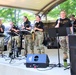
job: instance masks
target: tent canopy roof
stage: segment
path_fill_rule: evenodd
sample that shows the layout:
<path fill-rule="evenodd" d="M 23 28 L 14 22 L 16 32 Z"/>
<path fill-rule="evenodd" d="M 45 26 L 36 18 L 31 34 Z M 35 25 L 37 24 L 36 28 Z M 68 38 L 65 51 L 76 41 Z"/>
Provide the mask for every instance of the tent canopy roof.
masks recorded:
<path fill-rule="evenodd" d="M 67 0 L 0 0 L 0 6 L 8 7 L 17 8 L 28 10 L 32 10 L 34 14 L 40 14 L 38 13 L 46 14 L 52 9 L 56 6 L 65 1 Z"/>

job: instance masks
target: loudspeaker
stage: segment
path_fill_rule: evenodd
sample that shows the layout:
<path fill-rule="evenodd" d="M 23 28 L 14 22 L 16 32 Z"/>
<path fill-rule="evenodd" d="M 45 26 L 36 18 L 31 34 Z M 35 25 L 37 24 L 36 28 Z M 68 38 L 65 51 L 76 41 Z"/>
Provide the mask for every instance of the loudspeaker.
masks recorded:
<path fill-rule="evenodd" d="M 71 75 L 76 75 L 76 35 L 72 34 L 74 35 L 69 35 L 69 39 L 68 37 L 69 41 L 69 48 L 70 60 L 70 67 Z"/>
<path fill-rule="evenodd" d="M 27 54 L 26 63 L 26 67 L 35 68 L 33 67 L 41 68 L 45 68 L 49 66 L 49 59 L 47 55 L 45 54 Z"/>

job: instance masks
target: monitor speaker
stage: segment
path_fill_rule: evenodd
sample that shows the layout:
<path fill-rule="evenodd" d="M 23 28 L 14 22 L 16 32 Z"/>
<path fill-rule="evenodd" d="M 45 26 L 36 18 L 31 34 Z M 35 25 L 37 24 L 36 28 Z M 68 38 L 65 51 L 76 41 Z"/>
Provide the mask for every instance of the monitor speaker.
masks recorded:
<path fill-rule="evenodd" d="M 31 68 L 35 67 L 40 68 L 45 68 L 49 66 L 49 59 L 47 55 L 45 54 L 27 54 L 26 63 L 26 67 L 30 67 Z"/>

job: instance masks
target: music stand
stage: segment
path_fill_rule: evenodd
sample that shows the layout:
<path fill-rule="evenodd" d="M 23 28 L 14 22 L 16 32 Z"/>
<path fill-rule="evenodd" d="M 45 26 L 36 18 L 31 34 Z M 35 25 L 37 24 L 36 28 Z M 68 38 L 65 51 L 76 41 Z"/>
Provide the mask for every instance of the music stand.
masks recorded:
<path fill-rule="evenodd" d="M 66 28 L 60 27 L 62 28 L 56 28 L 56 32 L 57 38 L 58 44 L 59 42 L 59 36 L 64 36 L 65 35 L 66 37 Z M 57 63 L 58 67 L 62 67 L 61 63 L 60 62 L 60 56 L 59 47 L 58 50 L 58 65 Z"/>
<path fill-rule="evenodd" d="M 57 37 L 58 41 L 57 40 L 58 52 L 58 62 L 57 66 L 60 67 L 62 66 L 60 62 L 60 58 L 59 45 L 59 36 L 66 36 L 70 33 L 69 30 L 71 29 L 63 27 L 62 27 L 60 28 L 54 28 L 48 29 L 49 37 Z M 56 67 L 56 66 L 55 65 L 55 67 Z"/>
<path fill-rule="evenodd" d="M 56 28 L 56 32 L 58 36 L 68 36 L 66 35 L 70 34 L 70 28 L 69 27 L 65 28 L 66 27 L 59 27 L 61 28 Z"/>
<path fill-rule="evenodd" d="M 14 36 L 18 36 L 20 35 L 16 33 L 11 31 L 6 32 L 11 36 L 11 50 L 13 54 L 9 57 L 11 57 L 10 64 L 12 60 L 12 59 L 16 58 L 17 54 L 18 53 L 14 54 L 16 53 L 14 52 L 18 52 L 18 50 L 16 50 L 14 46 L 17 46 L 13 43 L 15 43 L 15 38 L 13 42 L 12 41 L 12 37 Z"/>
<path fill-rule="evenodd" d="M 20 30 L 19 32 L 23 34 L 27 34 L 25 35 L 30 34 L 30 31 L 26 30 L 25 30 Z"/>
<path fill-rule="evenodd" d="M 56 37 L 56 29 L 54 28 L 49 29 L 51 28 L 48 29 L 49 37 Z"/>
<path fill-rule="evenodd" d="M 20 34 L 27 36 L 25 35 L 30 35 L 31 34 L 30 31 L 23 29 L 25 30 L 20 30 L 20 32 L 19 30 Z M 27 49 L 25 50 L 26 52 L 25 56 L 27 56 Z M 21 42 L 22 44 L 22 39 Z"/>
<path fill-rule="evenodd" d="M 56 37 L 56 29 L 54 28 L 49 29 L 51 28 L 49 28 L 47 32 L 48 32 L 50 38 L 51 37 Z M 51 67 L 52 65 L 52 68 L 56 67 L 58 65 L 54 64 L 50 64 Z M 57 43 L 57 45 L 58 45 L 58 44 Z"/>

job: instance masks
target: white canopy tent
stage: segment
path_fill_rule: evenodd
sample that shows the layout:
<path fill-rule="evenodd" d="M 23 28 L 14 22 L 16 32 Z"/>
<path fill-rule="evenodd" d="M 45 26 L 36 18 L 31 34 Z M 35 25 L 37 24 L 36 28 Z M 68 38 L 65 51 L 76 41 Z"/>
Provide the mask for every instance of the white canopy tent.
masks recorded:
<path fill-rule="evenodd" d="M 67 0 L 0 0 L 0 6 L 7 7 L 18 8 L 22 9 L 29 10 L 33 11 L 34 14 L 40 14 L 38 13 L 45 14 L 46 14 L 52 9 L 56 6 L 65 1 Z"/>

